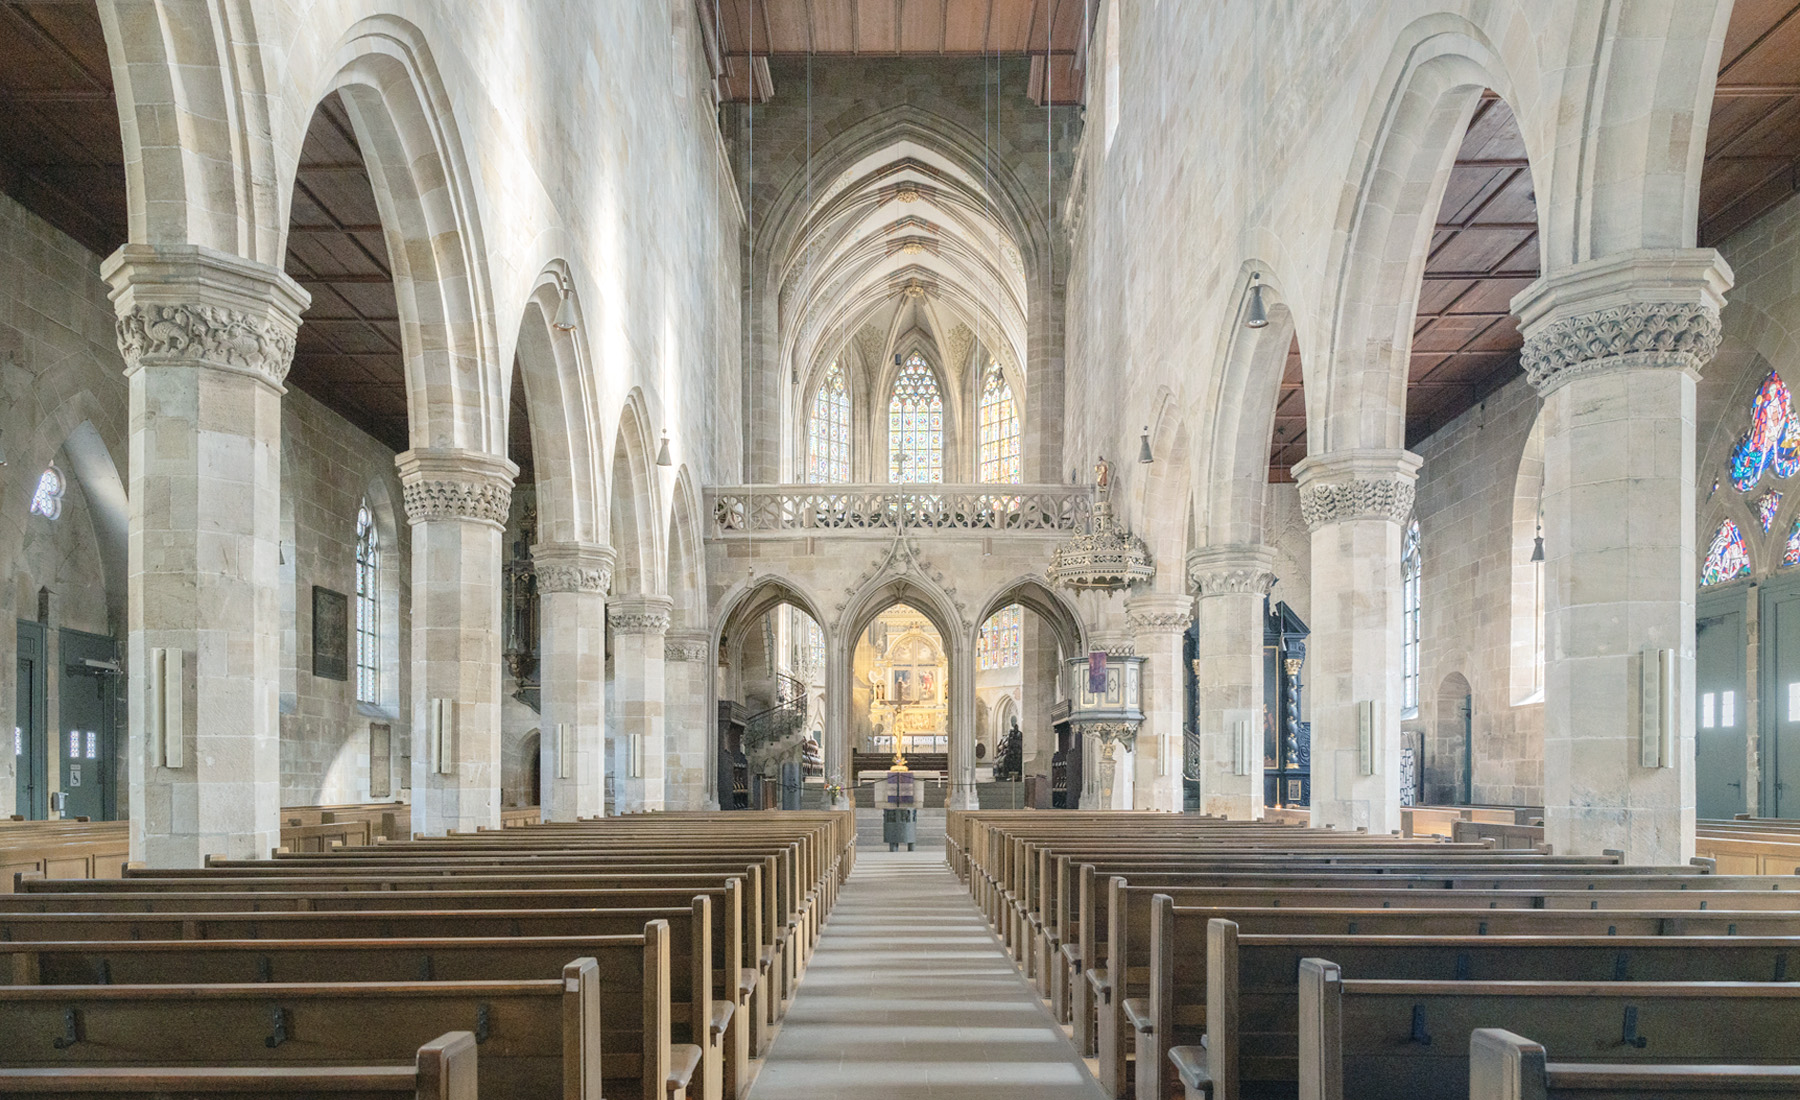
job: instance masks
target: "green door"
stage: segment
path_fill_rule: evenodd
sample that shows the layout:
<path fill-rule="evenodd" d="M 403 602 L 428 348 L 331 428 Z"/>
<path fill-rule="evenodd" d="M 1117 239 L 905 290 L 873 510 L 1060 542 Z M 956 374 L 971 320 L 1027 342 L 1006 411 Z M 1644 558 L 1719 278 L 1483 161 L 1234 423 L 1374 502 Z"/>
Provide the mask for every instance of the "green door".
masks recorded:
<path fill-rule="evenodd" d="M 1783 577 L 1763 583 L 1760 593 L 1760 704 L 1761 786 L 1758 813 L 1762 816 L 1793 816 L 1800 813 L 1800 577 Z"/>
<path fill-rule="evenodd" d="M 61 787 L 66 796 L 65 816 L 112 820 L 116 815 L 116 736 L 117 648 L 113 638 L 67 629 L 59 631 L 58 751 L 62 754 Z"/>
<path fill-rule="evenodd" d="M 1746 710 L 1746 595 L 1742 587 L 1697 601 L 1696 644 L 1696 813 L 1702 818 L 1729 818 L 1748 809 L 1745 782 L 1747 772 L 1748 726 Z M 1800 626 L 1800 616 L 1795 616 L 1795 626 Z"/>
<path fill-rule="evenodd" d="M 18 625 L 15 729 L 13 743 L 16 784 L 16 813 L 31 819 L 41 820 L 47 817 L 49 788 L 45 778 L 49 761 L 46 731 L 45 630 L 39 623 L 20 621 Z"/>

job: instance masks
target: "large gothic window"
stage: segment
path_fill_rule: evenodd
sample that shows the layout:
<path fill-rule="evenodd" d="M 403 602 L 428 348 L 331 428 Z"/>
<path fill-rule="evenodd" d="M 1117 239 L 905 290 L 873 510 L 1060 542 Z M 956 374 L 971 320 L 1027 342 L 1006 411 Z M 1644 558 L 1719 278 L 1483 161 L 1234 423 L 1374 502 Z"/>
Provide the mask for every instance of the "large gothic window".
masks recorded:
<path fill-rule="evenodd" d="M 894 482 L 943 482 L 944 405 L 936 378 L 922 356 L 915 351 L 904 363 L 895 381 L 889 405 L 889 481 Z"/>
<path fill-rule="evenodd" d="M 840 364 L 834 362 L 816 391 L 808 423 L 808 442 L 806 480 L 812 483 L 841 483 L 850 481 L 850 404 L 844 374 Z"/>
<path fill-rule="evenodd" d="M 1022 481 L 1019 419 L 1012 391 L 997 363 L 990 365 L 979 403 L 978 432 L 979 482 L 1018 484 Z"/>
<path fill-rule="evenodd" d="M 982 626 L 979 638 L 979 665 L 983 671 L 1018 667 L 1021 662 L 1021 632 L 1022 608 L 1015 604 L 994 613 Z"/>
<path fill-rule="evenodd" d="M 364 500 L 358 510 L 356 531 L 356 645 L 357 701 L 373 704 L 380 702 L 379 597 L 380 550 L 378 535 L 368 503 Z"/>
<path fill-rule="evenodd" d="M 1421 623 L 1421 586 L 1422 558 L 1418 520 L 1409 521 L 1404 531 L 1401 563 L 1402 589 L 1402 707 L 1405 712 L 1416 712 L 1419 704 Z"/>

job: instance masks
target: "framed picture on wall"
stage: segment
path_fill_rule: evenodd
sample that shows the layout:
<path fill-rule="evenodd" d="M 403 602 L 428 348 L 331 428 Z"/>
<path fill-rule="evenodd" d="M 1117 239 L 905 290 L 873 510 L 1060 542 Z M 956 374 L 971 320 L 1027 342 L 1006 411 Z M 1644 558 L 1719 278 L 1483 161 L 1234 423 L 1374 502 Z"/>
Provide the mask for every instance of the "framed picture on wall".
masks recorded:
<path fill-rule="evenodd" d="M 313 593 L 312 669 L 314 677 L 345 682 L 348 678 L 348 661 L 349 627 L 347 598 L 345 594 L 314 585 Z"/>

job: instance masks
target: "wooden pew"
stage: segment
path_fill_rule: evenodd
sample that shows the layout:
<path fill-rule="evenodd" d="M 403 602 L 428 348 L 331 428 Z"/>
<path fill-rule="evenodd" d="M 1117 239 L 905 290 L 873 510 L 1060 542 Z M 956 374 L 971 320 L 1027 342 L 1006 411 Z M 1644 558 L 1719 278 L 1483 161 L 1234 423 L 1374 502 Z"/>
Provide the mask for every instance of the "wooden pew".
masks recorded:
<path fill-rule="evenodd" d="M 1094 1010 L 1092 1051 L 1098 1059 L 1100 1083 L 1110 1097 L 1123 1095 L 1132 1079 L 1128 1069 L 1135 1039 L 1147 1019 L 1142 1009 L 1153 967 L 1150 949 L 1151 899 L 1156 896 L 1171 896 L 1171 903 L 1277 909 L 1302 907 L 1388 909 L 1467 909 L 1488 913 L 1510 911 L 1595 911 L 1603 901 L 1611 912 L 1638 910 L 1710 912 L 1709 907 L 1741 914 L 1763 910 L 1789 914 L 1792 926 L 1800 930 L 1800 890 L 1489 890 L 1484 880 L 1472 879 L 1462 888 L 1409 888 L 1403 879 L 1388 888 L 1343 889 L 1293 886 L 1273 877 L 1270 887 L 1182 888 L 1167 885 L 1133 886 L 1116 876 L 1108 882 L 1105 925 L 1091 919 L 1101 906 L 1084 911 L 1085 920 L 1077 932 L 1085 996 L 1076 1002 L 1084 1015 L 1090 999 Z M 1089 1035 L 1085 1015 L 1076 1021 L 1076 1036 Z M 1151 1072 L 1140 1059 L 1141 1073 Z M 1454 887 L 1462 880 L 1446 879 Z"/>
<path fill-rule="evenodd" d="M 378 1097 L 420 1100 L 478 1100 L 478 1042 L 470 1031 L 451 1031 L 419 1047 L 412 1065 L 246 1066 L 100 1066 L 36 1068 L 0 1068 L 0 1097 L 53 1095 L 65 1100 L 165 1100 L 171 1097 L 206 1097 L 210 1100 L 373 1100 Z"/>
<path fill-rule="evenodd" d="M 1764 1066 L 1694 1064 L 1642 1065 L 1548 1061 L 1548 1052 L 1542 1045 L 1500 1028 L 1477 1028 L 1470 1037 L 1470 1100 L 1673 1100 L 1678 1097 L 1800 1097 L 1800 1065 Z"/>
<path fill-rule="evenodd" d="M 270 979 L 250 976 L 248 959 L 267 966 L 271 976 L 290 973 L 295 952 L 331 957 L 333 951 L 360 942 L 388 954 L 388 974 L 396 980 L 420 978 L 426 965 L 435 970 L 463 954 L 450 945 L 431 953 L 420 942 L 496 939 L 503 946 L 565 936 L 640 936 L 648 920 L 664 925 L 674 960 L 672 975 L 677 1030 L 702 1049 L 702 1070 L 707 1096 L 734 1095 L 747 1080 L 750 1055 L 766 1047 L 769 1037 L 752 1016 L 741 970 L 744 951 L 737 879 L 718 892 L 662 891 L 647 899 L 640 894 L 587 895 L 586 900 L 664 901 L 666 908 L 589 906 L 560 909 L 309 911 L 171 914 L 56 912 L 0 915 L 0 958 L 10 952 L 16 959 L 57 940 L 72 942 L 139 942 L 139 958 L 155 949 L 152 940 L 174 941 L 172 945 L 223 942 L 240 948 L 234 973 L 245 981 Z M 518 894 L 492 902 L 520 901 Z M 503 972 L 489 968 L 486 976 L 497 977 Z M 58 894 L 55 901 L 79 896 Z"/>
<path fill-rule="evenodd" d="M 1696 981 L 1780 982 L 1800 977 L 1800 934 L 1784 937 L 1691 937 L 1547 936 L 1271 935 L 1241 934 L 1237 922 L 1212 919 L 1202 952 L 1171 940 L 1166 919 L 1154 925 L 1150 992 L 1144 1007 L 1130 1014 L 1137 1023 L 1137 1100 L 1178 1094 L 1177 1074 L 1191 1089 L 1198 1080 L 1209 1080 L 1214 1100 L 1281 1091 L 1297 1079 L 1298 970 L 1302 958 L 1331 957 L 1351 977 L 1451 981 L 1691 982 Z M 1168 898 L 1158 898 L 1156 908 L 1169 912 Z"/>
<path fill-rule="evenodd" d="M 50 821 L 20 821 L 0 824 L 0 893 L 10 892 L 18 875 L 22 873 L 48 877 L 92 878 L 117 878 L 129 854 L 128 824 L 123 822 Z"/>
<path fill-rule="evenodd" d="M 469 1030 L 481 1046 L 477 1069 L 482 1095 L 558 1097 L 568 1100 L 598 1100 L 601 1096 L 601 975 L 593 958 L 571 961 L 558 979 L 513 981 L 161 986 L 0 987 L 0 1069 L 71 1069 L 207 1065 L 227 1067 L 362 1065 L 401 1061 L 446 1030 Z M 660 1066 L 649 1069 L 656 1089 L 615 1094 L 665 1100 Z"/>
<path fill-rule="evenodd" d="M 1629 1066 L 1675 1063 L 1782 1065 L 1792 1062 L 1793 1036 L 1800 1025 L 1800 984 L 1720 982 L 1501 982 L 1346 979 L 1334 961 L 1308 957 L 1300 966 L 1298 1095 L 1303 1100 L 1347 1100 L 1364 1097 L 1459 1100 L 1470 1093 L 1469 1039 L 1478 1026 L 1528 1030 L 1547 1046 Z"/>

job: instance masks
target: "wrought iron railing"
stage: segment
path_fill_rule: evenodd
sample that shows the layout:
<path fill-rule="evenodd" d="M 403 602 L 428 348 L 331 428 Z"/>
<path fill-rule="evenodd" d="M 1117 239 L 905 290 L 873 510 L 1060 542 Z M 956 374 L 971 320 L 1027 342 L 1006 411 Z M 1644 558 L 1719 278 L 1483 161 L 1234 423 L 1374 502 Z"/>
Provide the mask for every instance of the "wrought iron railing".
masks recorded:
<path fill-rule="evenodd" d="M 877 532 L 908 530 L 1072 533 L 1087 529 L 1092 510 L 1092 489 L 1086 486 L 918 485 L 877 484 L 873 485 L 773 485 L 721 487 L 707 491 L 714 536 L 786 532 L 815 534 Z"/>

